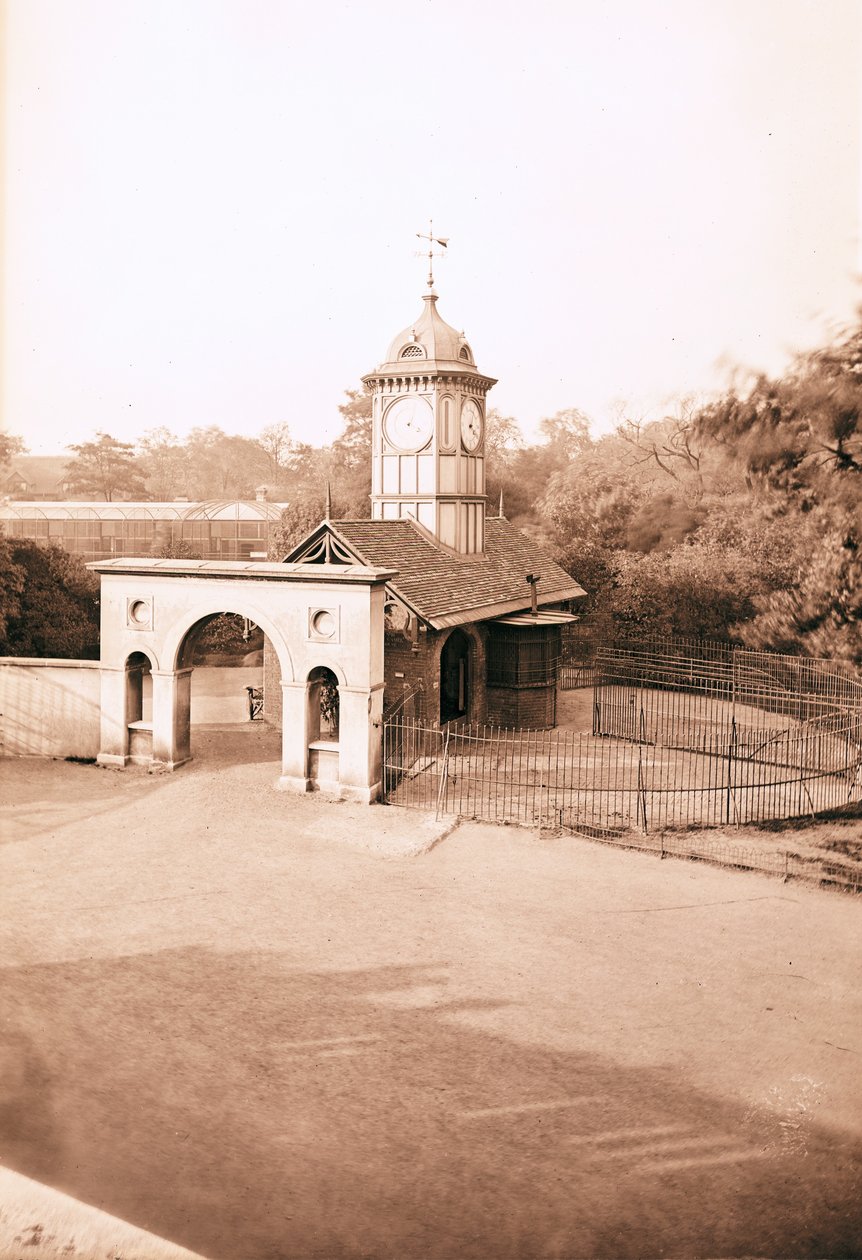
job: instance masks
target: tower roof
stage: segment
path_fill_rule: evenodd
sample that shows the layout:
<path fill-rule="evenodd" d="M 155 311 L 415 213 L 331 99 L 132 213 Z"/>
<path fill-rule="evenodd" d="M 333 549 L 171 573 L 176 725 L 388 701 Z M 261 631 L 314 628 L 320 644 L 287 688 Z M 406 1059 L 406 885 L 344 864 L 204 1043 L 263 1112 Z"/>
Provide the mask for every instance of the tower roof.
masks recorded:
<path fill-rule="evenodd" d="M 428 360 L 451 363 L 461 367 L 475 367 L 475 359 L 464 334 L 445 322 L 436 309 L 437 295 L 431 292 L 423 296 L 424 309 L 415 321 L 396 336 L 389 348 L 385 362 L 387 366 L 396 363 L 402 368 L 414 360 Z"/>

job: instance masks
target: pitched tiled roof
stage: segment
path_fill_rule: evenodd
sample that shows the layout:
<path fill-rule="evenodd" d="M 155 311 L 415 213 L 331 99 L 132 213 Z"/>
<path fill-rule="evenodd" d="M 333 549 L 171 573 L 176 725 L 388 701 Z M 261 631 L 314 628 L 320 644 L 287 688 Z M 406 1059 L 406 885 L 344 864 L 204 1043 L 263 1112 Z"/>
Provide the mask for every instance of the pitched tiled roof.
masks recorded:
<path fill-rule="evenodd" d="M 540 577 L 536 589 L 539 606 L 583 596 L 587 592 L 529 538 L 503 518 L 485 519 L 485 554 L 473 556 L 457 556 L 436 543 L 430 534 L 410 520 L 356 520 L 327 522 L 313 537 L 327 527 L 365 565 L 399 570 L 388 586 L 422 618 L 437 628 L 500 615 L 530 606 L 530 586 L 525 577 L 530 574 Z M 307 547 L 308 539 L 293 549 L 286 559 L 291 560 Z"/>
<path fill-rule="evenodd" d="M 54 494 L 61 487 L 66 478 L 65 470 L 70 460 L 71 456 L 32 456 L 24 455 L 15 457 L 3 474 L 4 483 L 14 477 L 24 481 L 31 493 L 38 495 Z"/>

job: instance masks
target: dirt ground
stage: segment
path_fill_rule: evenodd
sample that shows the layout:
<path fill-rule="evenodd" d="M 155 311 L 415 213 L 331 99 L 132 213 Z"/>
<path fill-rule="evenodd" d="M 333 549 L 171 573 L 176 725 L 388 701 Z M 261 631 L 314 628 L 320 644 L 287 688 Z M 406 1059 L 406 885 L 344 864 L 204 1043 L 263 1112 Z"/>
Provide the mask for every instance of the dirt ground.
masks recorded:
<path fill-rule="evenodd" d="M 0 1200 L 0 1258 L 103 1256 L 155 1260 L 176 1244 L 210 1260 L 524 1258 L 862 1255 L 861 902 L 842 894 L 510 828 L 463 824 L 420 856 L 404 857 L 436 833 L 422 814 L 274 793 L 279 739 L 256 723 L 231 731 L 195 729 L 192 764 L 171 776 L 38 760 L 0 763 L 0 1130 L 0 1161 L 18 1197 Z M 100 1208 L 111 1250 L 87 1243 L 74 1204 Z"/>

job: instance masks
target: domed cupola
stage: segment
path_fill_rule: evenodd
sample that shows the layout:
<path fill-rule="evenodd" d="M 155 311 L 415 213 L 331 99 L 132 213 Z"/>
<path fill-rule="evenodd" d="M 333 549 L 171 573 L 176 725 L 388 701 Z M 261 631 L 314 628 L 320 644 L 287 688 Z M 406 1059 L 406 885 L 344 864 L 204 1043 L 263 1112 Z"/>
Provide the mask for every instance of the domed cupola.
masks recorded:
<path fill-rule="evenodd" d="M 424 308 L 418 318 L 392 341 L 385 361 L 362 379 L 373 393 L 372 450 L 372 516 L 378 520 L 412 519 L 435 535 L 442 544 L 463 555 L 475 554 L 484 551 L 485 477 L 485 396 L 496 381 L 479 373 L 471 348 L 464 334 L 444 321 L 437 311 L 437 295 L 432 290 L 423 297 Z"/>
<path fill-rule="evenodd" d="M 467 365 L 475 367 L 473 354 L 464 334 L 445 322 L 436 310 L 437 296 L 434 292 L 424 295 L 424 308 L 420 316 L 412 325 L 400 332 L 390 345 L 384 366 L 388 367 L 405 361 L 422 359 L 455 366 Z"/>

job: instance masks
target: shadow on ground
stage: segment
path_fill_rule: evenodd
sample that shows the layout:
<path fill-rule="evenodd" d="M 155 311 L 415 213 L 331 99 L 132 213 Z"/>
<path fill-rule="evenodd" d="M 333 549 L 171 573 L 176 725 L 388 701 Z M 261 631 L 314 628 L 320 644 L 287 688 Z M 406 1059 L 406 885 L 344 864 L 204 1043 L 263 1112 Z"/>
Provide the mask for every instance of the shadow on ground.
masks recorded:
<path fill-rule="evenodd" d="M 0 971 L 2 1159 L 12 1168 L 216 1260 L 259 1260 L 356 1257 L 441 1258 L 709 1256 L 853 1256 L 861 1253 L 860 1149 L 818 1128 L 752 1114 L 681 1086 L 668 1071 L 633 1071 L 597 1055 L 553 1052 L 487 1034 L 473 1026 L 490 1004 L 440 1002 L 445 965 L 304 973 L 274 953 L 226 954 L 192 948 L 114 959 Z"/>

